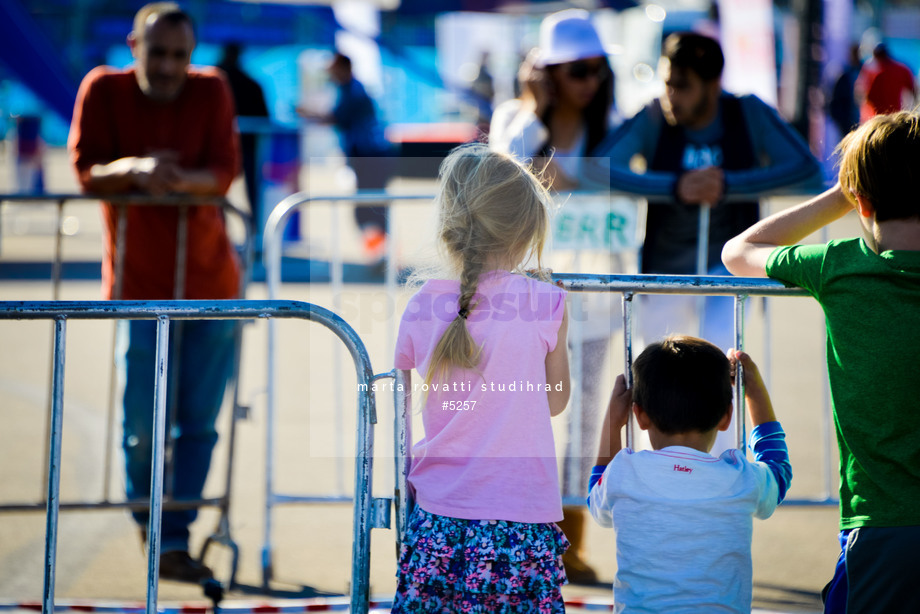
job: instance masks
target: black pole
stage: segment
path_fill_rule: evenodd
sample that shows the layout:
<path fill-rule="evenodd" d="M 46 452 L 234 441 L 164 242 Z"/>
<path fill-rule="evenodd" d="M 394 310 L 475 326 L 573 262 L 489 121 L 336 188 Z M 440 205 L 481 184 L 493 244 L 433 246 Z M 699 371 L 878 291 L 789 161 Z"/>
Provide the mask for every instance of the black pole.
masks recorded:
<path fill-rule="evenodd" d="M 821 80 L 824 54 L 823 0 L 795 0 L 792 4 L 794 13 L 801 26 L 799 42 L 799 58 L 797 91 L 800 93 L 795 103 L 795 115 L 791 123 L 812 145 L 813 123 L 820 120 L 823 113 L 824 99 Z"/>

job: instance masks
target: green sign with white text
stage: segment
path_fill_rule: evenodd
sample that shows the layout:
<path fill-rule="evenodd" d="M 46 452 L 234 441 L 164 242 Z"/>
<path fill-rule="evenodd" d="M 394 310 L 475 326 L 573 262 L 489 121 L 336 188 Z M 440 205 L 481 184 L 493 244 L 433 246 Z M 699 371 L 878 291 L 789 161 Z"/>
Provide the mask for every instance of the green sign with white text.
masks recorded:
<path fill-rule="evenodd" d="M 554 219 L 553 248 L 559 250 L 601 251 L 613 253 L 634 249 L 640 244 L 637 235 L 637 204 L 634 200 L 624 197 L 609 197 L 572 195 L 557 212 Z"/>

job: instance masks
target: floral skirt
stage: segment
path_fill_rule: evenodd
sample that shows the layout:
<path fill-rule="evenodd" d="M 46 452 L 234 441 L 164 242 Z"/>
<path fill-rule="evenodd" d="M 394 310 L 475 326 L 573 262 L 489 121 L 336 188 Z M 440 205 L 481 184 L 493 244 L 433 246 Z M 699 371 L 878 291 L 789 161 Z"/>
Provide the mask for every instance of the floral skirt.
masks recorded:
<path fill-rule="evenodd" d="M 562 532 L 554 523 L 526 523 L 490 520 L 465 520 L 431 514 L 417 506 L 410 518 L 405 542 L 402 546 L 398 566 L 398 586 L 392 609 L 393 613 L 556 613 L 565 611 L 560 588 L 566 581 L 561 557 L 569 544 Z"/>

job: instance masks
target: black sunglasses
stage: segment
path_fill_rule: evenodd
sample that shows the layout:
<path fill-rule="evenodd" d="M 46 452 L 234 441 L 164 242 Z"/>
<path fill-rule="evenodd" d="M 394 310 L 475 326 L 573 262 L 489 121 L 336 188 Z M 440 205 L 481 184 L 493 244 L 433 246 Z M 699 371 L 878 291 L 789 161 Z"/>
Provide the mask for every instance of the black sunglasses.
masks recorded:
<path fill-rule="evenodd" d="M 607 77 L 608 67 L 603 61 L 595 64 L 589 63 L 585 61 L 576 61 L 565 64 L 566 73 L 570 78 L 578 80 L 584 80 L 590 77 L 597 77 L 600 81 Z"/>

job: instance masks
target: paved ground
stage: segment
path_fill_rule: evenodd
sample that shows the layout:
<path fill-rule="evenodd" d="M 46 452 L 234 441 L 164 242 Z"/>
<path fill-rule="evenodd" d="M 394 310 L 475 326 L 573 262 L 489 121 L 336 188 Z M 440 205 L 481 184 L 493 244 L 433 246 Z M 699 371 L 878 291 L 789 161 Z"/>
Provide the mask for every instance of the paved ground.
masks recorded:
<path fill-rule="evenodd" d="M 262 588 L 261 551 L 264 542 L 266 321 L 246 325 L 240 399 L 251 408 L 251 418 L 240 423 L 233 480 L 232 532 L 240 548 L 239 589 L 227 597 L 237 603 L 263 597 L 307 597 L 348 592 L 351 553 L 351 507 L 341 504 L 279 506 L 272 514 L 274 579 L 267 591 Z M 330 334 L 304 322 L 279 321 L 279 434 L 274 453 L 279 491 L 325 495 L 349 491 L 352 477 L 355 388 L 347 357 Z M 820 497 L 824 494 L 826 469 L 821 420 L 823 381 L 823 329 L 819 309 L 805 298 L 772 299 L 772 355 L 770 370 L 776 410 L 788 433 L 795 477 L 790 498 Z M 0 504 L 40 500 L 42 493 L 44 414 L 49 379 L 50 323 L 0 321 Z M 770 611 L 820 611 L 818 594 L 832 568 L 836 554 L 836 508 L 785 505 L 768 521 L 754 522 L 754 606 Z M 101 498 L 112 324 L 108 322 L 70 322 L 68 328 L 62 501 Z M 124 511 L 86 511 L 61 514 L 56 595 L 61 599 L 144 600 L 146 560 L 134 526 Z M 332 307 L 354 326 L 368 347 L 376 373 L 391 369 L 390 353 L 397 319 L 406 295 L 387 296 L 378 285 L 348 285 L 337 299 L 327 285 L 287 284 L 282 296 Z M 0 517 L 0 603 L 41 599 L 44 515 L 40 513 L 3 513 Z M 46 258 L 52 243 L 48 233 L 50 214 L 29 214 L 5 205 L 0 260 Z M 565 588 L 567 598 L 608 598 L 615 567 L 613 533 L 591 525 L 588 532 L 589 560 L 600 571 L 601 586 Z M 371 594 L 388 597 L 395 587 L 395 559 L 393 530 L 374 531 L 372 550 Z M 428 206 L 408 205 L 395 212 L 402 237 L 397 254 L 401 262 L 411 261 L 431 225 Z M 92 205 L 70 211 L 79 226 L 65 244 L 66 258 L 99 258 L 98 215 Z M 389 404 L 381 398 L 375 495 L 385 497 L 392 487 Z M 52 296 L 47 282 L 0 280 L 0 300 L 47 299 Z M 329 212 L 315 211 L 302 221 L 309 249 L 327 249 Z M 766 360 L 759 299 L 751 310 L 747 346 L 756 359 Z M 199 589 L 165 582 L 159 588 L 163 603 L 201 599 Z M 97 299 L 98 281 L 67 281 L 61 299 Z M 55 153 L 55 171 L 49 179 L 50 191 L 73 191 L 72 183 Z M 227 451 L 220 449 L 208 487 L 209 494 L 220 493 Z M 196 548 L 216 522 L 216 512 L 205 510 L 195 528 Z M 617 336 L 605 370 L 610 381 L 623 365 Z M 357 259 L 349 213 L 342 213 L 347 258 Z M 117 497 L 122 486 L 115 447 L 115 466 L 111 470 L 110 496 Z M 229 557 L 219 550 L 210 560 L 222 574 L 227 574 Z M 831 236 L 849 233 L 854 220 L 843 220 Z M 265 298 L 264 285 L 252 285 L 247 298 Z M 431 183 L 407 183 L 406 189 L 429 190 Z M 343 375 L 337 380 L 335 365 L 341 365 Z"/>

